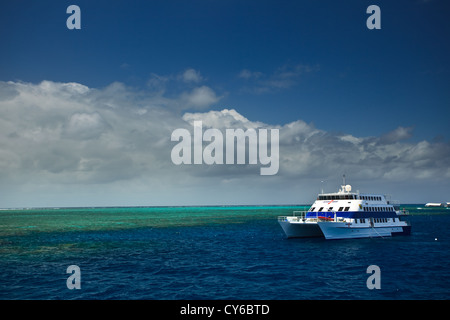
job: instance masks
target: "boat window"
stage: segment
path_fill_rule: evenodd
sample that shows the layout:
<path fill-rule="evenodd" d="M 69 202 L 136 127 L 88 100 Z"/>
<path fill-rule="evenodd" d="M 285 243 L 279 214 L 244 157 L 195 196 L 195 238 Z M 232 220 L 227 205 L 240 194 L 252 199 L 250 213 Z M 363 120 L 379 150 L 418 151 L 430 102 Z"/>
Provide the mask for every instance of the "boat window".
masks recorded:
<path fill-rule="evenodd" d="M 340 207 L 338 211 L 342 211 L 343 209 L 343 207 Z"/>
<path fill-rule="evenodd" d="M 345 207 L 345 210 L 343 211 L 349 211 L 350 207 Z"/>
<path fill-rule="evenodd" d="M 328 211 L 332 211 L 333 207 L 329 207 Z"/>
<path fill-rule="evenodd" d="M 314 211 L 315 207 L 312 207 L 310 211 Z"/>
<path fill-rule="evenodd" d="M 320 212 L 323 210 L 323 207 L 322 207 L 317 211 Z"/>

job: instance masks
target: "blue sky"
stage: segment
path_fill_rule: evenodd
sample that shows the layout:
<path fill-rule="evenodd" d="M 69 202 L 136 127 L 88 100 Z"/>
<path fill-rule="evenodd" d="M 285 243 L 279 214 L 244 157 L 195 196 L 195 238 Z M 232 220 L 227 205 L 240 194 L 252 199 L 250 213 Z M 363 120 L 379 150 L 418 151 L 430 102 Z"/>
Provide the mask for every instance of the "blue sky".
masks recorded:
<path fill-rule="evenodd" d="M 424 183 L 440 190 L 441 194 L 432 201 L 450 201 L 443 198 L 448 192 L 448 166 L 450 81 L 449 4 L 444 0 L 376 1 L 163 1 L 13 1 L 0 4 L 0 81 L 14 83 L 2 92 L 17 90 L 20 83 L 35 87 L 44 81 L 49 81 L 47 88 L 59 88 L 61 83 L 76 83 L 101 93 L 102 99 L 120 97 L 123 105 L 157 105 L 164 110 L 166 118 L 182 118 L 186 112 L 211 115 L 224 109 L 232 109 L 250 121 L 283 127 L 296 121 L 303 121 L 310 131 L 316 130 L 325 136 L 338 137 L 349 135 L 369 143 L 370 139 L 389 140 L 417 151 L 424 141 L 434 150 L 442 150 L 437 158 L 415 160 L 415 164 L 408 163 L 406 154 L 396 165 L 416 169 L 389 181 L 395 195 L 397 187 L 408 185 L 417 192 Z M 67 30 L 66 25 L 66 7 L 76 3 L 81 9 L 81 30 Z M 381 8 L 381 30 L 366 29 L 366 8 L 375 3 Z M 349 165 L 335 173 L 294 175 L 296 179 L 303 181 L 340 180 L 343 171 L 352 170 Z M 276 183 L 292 188 L 285 196 L 269 200 L 294 203 L 300 200 L 298 187 L 281 176 Z M 386 181 L 386 174 L 379 173 L 353 175 L 360 183 L 370 178 L 381 190 Z M 236 202 L 258 202 L 258 194 L 249 200 L 241 199 L 225 187 L 211 197 L 219 203 L 221 194 L 230 192 L 229 198 L 236 196 Z M 37 186 L 31 182 L 6 180 L 3 185 L 17 185 L 17 193 Z M 381 156 L 379 163 L 368 162 L 360 165 L 383 167 L 393 156 Z M 437 185 L 433 175 L 427 171 L 429 167 L 439 168 L 443 172 Z M 40 186 L 47 203 L 52 204 L 52 188 Z M 91 115 L 97 112 L 109 126 L 113 126 L 96 106 L 89 105 Z M 425 178 L 407 184 L 406 176 L 413 173 Z M 201 94 L 199 104 L 187 103 L 195 93 Z M 404 190 L 404 199 L 412 203 L 416 198 Z M 195 181 L 196 187 L 209 189 L 209 183 Z M 84 184 L 78 183 L 78 189 L 72 185 L 65 190 L 81 190 Z M 36 128 L 45 128 L 36 114 Z M 271 184 L 265 185 L 260 194 L 267 194 Z M 70 117 L 78 109 L 74 109 L 61 117 Z M 62 204 L 76 202 L 67 196 Z M 0 146 L 5 150 L 11 141 L 6 141 Z M 53 171 L 44 165 L 40 172 Z M 5 159 L 3 171 L 10 170 Z M 29 204 L 42 204 L 33 198 Z M 154 204 L 142 200 L 138 204 Z M 56 117 L 52 127 L 58 127 Z M 94 203 L 93 197 L 86 202 Z"/>

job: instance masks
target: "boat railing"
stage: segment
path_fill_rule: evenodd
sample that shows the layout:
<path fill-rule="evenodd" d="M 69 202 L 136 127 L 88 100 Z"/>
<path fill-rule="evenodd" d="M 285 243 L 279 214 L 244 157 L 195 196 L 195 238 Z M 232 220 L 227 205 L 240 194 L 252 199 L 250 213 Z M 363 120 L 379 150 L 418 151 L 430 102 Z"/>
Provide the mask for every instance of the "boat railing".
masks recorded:
<path fill-rule="evenodd" d="M 278 217 L 278 221 L 288 221 L 292 222 L 301 221 L 305 221 L 306 219 L 310 222 L 315 222 L 322 221 L 320 222 L 332 221 L 336 221 L 337 217 L 336 216 L 336 211 L 332 210 L 331 213 L 333 214 L 333 218 L 330 218 L 322 215 L 322 216 L 319 214 L 323 214 L 326 212 L 316 212 L 315 216 L 313 215 L 306 218 L 306 215 L 308 211 L 293 211 L 293 215 L 291 216 L 280 216 Z"/>
<path fill-rule="evenodd" d="M 307 211 L 293 211 L 293 215 L 291 216 L 280 216 L 278 217 L 278 221 L 288 221 L 286 220 L 293 221 L 298 221 L 302 220 L 306 218 L 306 215 Z"/>

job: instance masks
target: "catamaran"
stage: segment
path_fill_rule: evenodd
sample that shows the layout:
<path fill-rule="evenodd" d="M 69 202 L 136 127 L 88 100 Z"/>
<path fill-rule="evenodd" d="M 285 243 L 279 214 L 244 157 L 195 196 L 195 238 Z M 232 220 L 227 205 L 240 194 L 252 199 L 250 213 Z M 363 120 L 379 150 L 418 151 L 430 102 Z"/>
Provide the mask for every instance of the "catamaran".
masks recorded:
<path fill-rule="evenodd" d="M 400 210 L 400 204 L 396 201 L 390 200 L 386 195 L 352 192 L 352 186 L 345 184 L 345 177 L 344 183 L 338 191 L 334 193 L 320 193 L 315 201 L 308 211 L 294 211 L 292 216 L 286 216 L 278 217 L 278 221 L 288 238 L 307 237 L 325 237 L 325 239 L 340 239 L 355 238 L 378 237 L 386 237 L 398 235 L 409 235 L 411 231 L 411 224 L 404 219 L 409 213 L 404 210 Z"/>

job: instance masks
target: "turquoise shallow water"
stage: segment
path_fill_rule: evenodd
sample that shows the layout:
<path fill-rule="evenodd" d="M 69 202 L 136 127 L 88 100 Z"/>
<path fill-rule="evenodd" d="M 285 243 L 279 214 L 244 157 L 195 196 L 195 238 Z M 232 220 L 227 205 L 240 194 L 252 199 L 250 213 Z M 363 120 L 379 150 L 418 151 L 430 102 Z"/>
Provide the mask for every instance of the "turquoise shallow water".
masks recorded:
<path fill-rule="evenodd" d="M 310 207 L 302 206 L 278 206 L 272 207 L 250 206 L 224 206 L 220 207 L 108 207 L 86 208 L 36 208 L 16 210 L 0 210 L 0 236 L 17 235 L 24 235 L 36 232 L 57 232 L 115 230 L 146 227 L 170 227 L 203 225 L 213 223 L 241 223 L 249 220 L 261 218 L 272 218 L 278 215 L 289 215 L 294 210 L 305 210 Z"/>
<path fill-rule="evenodd" d="M 142 208 L 80 208 L 0 210 L 0 299 L 446 299 L 450 298 L 450 271 L 447 265 L 450 258 L 450 210 L 442 208 L 424 208 L 419 205 L 405 207 L 411 212 L 412 235 L 403 237 L 331 241 L 320 239 L 286 239 L 276 219 L 280 215 L 289 215 L 294 210 L 305 210 L 304 206 L 264 207 L 178 207 Z M 79 265 L 81 272 L 81 290 L 69 290 L 66 285 L 68 265 Z M 369 290 L 366 285 L 368 265 L 378 265 L 381 270 L 381 290 Z"/>

